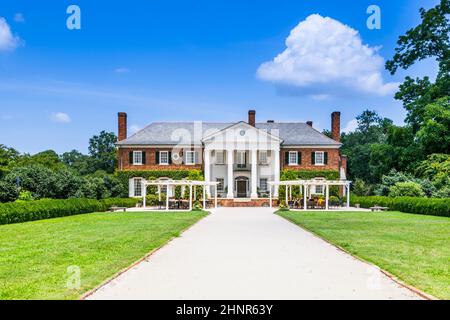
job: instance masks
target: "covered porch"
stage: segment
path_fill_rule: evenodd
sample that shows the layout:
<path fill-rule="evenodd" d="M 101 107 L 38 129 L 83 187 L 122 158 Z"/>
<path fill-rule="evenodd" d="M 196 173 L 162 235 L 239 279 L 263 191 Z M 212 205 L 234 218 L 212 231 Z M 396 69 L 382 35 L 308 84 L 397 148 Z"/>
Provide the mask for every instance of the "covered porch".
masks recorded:
<path fill-rule="evenodd" d="M 305 210 L 305 211 L 310 209 L 315 210 L 324 210 L 329 211 L 331 207 L 341 208 L 341 203 L 332 203 L 330 206 L 330 187 L 335 186 L 343 188 L 343 192 L 345 199 L 345 208 L 350 209 L 350 189 L 351 181 L 343 180 L 321 180 L 313 179 L 311 180 L 304 180 L 282 181 L 277 182 L 275 181 L 268 182 L 269 186 L 269 193 L 270 205 L 272 208 L 273 188 L 285 187 L 285 199 L 279 199 L 280 201 L 284 200 L 287 206 L 291 208 L 291 204 L 295 207 Z M 324 187 L 324 196 L 325 194 L 324 204 L 312 203 L 311 188 L 317 186 Z M 293 188 L 298 188 L 302 197 L 302 198 L 293 199 L 292 195 L 293 193 Z"/>

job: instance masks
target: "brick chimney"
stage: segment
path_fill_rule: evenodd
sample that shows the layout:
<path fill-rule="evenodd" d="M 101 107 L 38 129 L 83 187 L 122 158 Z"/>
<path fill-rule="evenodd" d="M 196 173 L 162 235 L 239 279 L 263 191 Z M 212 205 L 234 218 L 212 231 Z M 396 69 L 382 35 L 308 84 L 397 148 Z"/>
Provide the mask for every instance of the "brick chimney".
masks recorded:
<path fill-rule="evenodd" d="M 307 121 L 306 124 L 311 127 L 313 127 L 313 122 L 311 121 Z"/>
<path fill-rule="evenodd" d="M 118 141 L 121 141 L 126 139 L 127 137 L 127 114 L 123 112 L 119 112 L 118 115 Z"/>
<path fill-rule="evenodd" d="M 248 115 L 248 124 L 255 127 L 256 119 L 256 111 L 254 110 L 249 110 Z"/>
<path fill-rule="evenodd" d="M 338 142 L 340 142 L 340 121 L 341 113 L 339 112 L 333 112 L 331 115 L 331 129 L 332 139 Z"/>

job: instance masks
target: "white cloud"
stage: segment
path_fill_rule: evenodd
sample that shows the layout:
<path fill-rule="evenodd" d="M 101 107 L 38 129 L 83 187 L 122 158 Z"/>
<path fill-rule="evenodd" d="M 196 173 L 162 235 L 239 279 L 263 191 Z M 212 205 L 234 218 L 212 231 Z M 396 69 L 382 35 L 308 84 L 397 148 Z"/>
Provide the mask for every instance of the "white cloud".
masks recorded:
<path fill-rule="evenodd" d="M 356 92 L 372 94 L 383 96 L 393 93 L 398 87 L 398 83 L 385 83 L 382 77 L 382 71 L 384 67 L 384 60 L 378 53 L 378 49 L 364 45 L 358 32 L 334 19 L 316 14 L 310 16 L 295 27 L 286 40 L 286 49 L 271 61 L 263 63 L 257 70 L 257 75 L 260 79 L 272 82 L 279 86 L 292 87 L 317 97 L 332 94 L 342 94 L 346 92 Z"/>
<path fill-rule="evenodd" d="M 20 39 L 12 34 L 10 27 L 6 21 L 3 17 L 0 17 L 0 51 L 11 51 L 15 49 L 19 46 L 20 42 Z"/>
<path fill-rule="evenodd" d="M 121 68 L 117 68 L 113 71 L 116 73 L 127 73 L 131 71 L 127 68 L 125 67 L 119 67 Z"/>
<path fill-rule="evenodd" d="M 66 113 L 61 112 L 51 113 L 50 119 L 52 122 L 61 123 L 70 123 L 71 121 L 71 120 L 70 116 Z"/>
<path fill-rule="evenodd" d="M 14 21 L 18 23 L 23 23 L 25 22 L 25 18 L 23 14 L 21 13 L 16 13 L 14 16 Z"/>
<path fill-rule="evenodd" d="M 344 133 L 348 133 L 352 132 L 356 130 L 358 126 L 358 122 L 357 119 L 353 119 L 347 123 L 346 127 L 342 130 Z"/>
<path fill-rule="evenodd" d="M 137 125 L 133 124 L 135 125 L 131 125 L 130 128 L 130 134 L 134 134 L 141 130 L 142 128 L 141 126 Z"/>

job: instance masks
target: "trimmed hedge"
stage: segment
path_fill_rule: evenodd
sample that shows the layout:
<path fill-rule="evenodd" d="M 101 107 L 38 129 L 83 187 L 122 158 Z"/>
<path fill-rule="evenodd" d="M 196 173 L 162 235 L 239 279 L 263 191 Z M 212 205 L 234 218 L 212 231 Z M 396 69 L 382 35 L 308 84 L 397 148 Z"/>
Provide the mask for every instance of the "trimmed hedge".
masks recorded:
<path fill-rule="evenodd" d="M 383 207 L 387 207 L 391 210 L 396 211 L 400 211 L 406 213 L 429 215 L 450 217 L 450 198 L 439 199 L 435 198 L 402 197 L 397 197 L 393 198 L 391 197 L 375 196 L 365 197 L 351 196 L 351 202 L 352 206 L 358 203 L 363 208 L 369 208 L 378 205 Z"/>
<path fill-rule="evenodd" d="M 134 207 L 139 200 L 130 198 L 126 199 L 105 199 L 101 200 L 85 199 L 69 199 L 63 200 L 49 199 L 45 199 L 33 201 L 23 201 L 0 204 L 0 225 L 16 223 L 60 217 L 81 214 L 107 211 L 111 206 L 130 207 Z"/>

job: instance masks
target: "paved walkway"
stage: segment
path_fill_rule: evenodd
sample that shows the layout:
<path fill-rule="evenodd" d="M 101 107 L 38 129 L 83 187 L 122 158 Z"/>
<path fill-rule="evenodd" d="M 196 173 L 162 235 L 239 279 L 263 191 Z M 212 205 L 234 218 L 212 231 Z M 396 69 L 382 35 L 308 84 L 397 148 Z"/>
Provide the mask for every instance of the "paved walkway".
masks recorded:
<path fill-rule="evenodd" d="M 269 208 L 220 208 L 151 256 L 148 261 L 144 261 L 95 292 L 89 299 L 419 299 L 417 295 L 400 286 L 376 269 L 338 250 L 331 245 L 272 213 Z"/>

